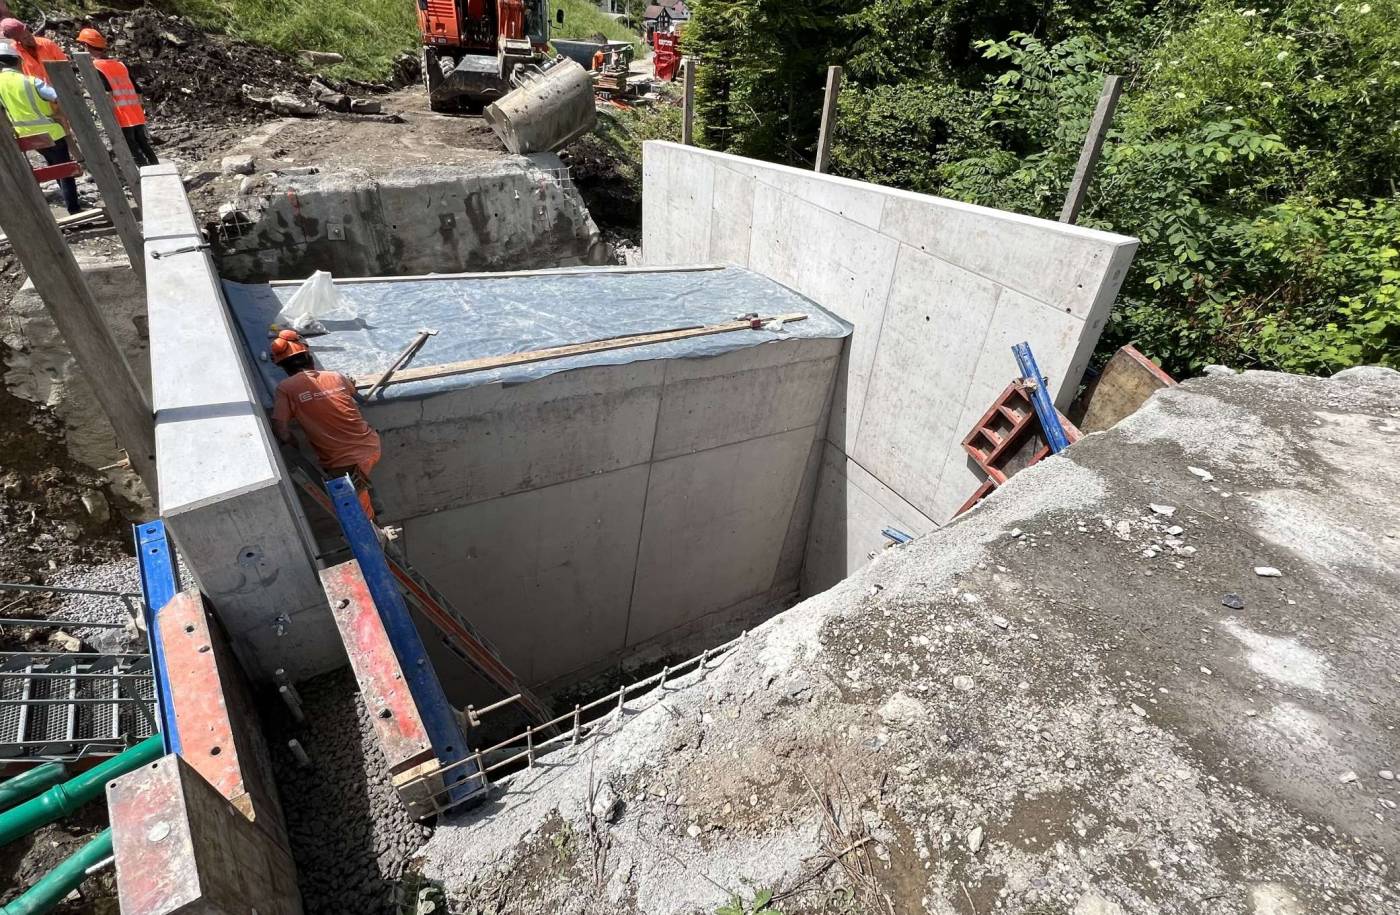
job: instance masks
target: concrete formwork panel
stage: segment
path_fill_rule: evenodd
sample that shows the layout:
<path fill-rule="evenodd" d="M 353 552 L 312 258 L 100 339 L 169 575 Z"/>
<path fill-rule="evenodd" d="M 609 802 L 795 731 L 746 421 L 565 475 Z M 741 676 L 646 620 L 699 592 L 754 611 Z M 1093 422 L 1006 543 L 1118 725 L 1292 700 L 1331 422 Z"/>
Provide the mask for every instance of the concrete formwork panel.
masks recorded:
<path fill-rule="evenodd" d="M 303 911 L 291 855 L 246 818 L 186 762 L 173 754 L 108 783 L 106 795 L 111 826 L 120 908 L 125 915 L 195 915 L 247 915 L 251 910 L 266 915 L 299 915 Z"/>
<path fill-rule="evenodd" d="M 904 517 L 906 529 L 945 522 L 973 491 L 978 479 L 966 467 L 959 441 L 1018 370 L 1009 346 L 1028 339 L 1062 409 L 1071 400 L 1138 243 L 1131 238 L 669 143 L 649 142 L 644 147 L 644 259 L 650 266 L 683 265 L 718 259 L 753 269 L 804 294 L 854 325 L 839 370 L 826 436 L 841 458 L 824 460 L 803 581 L 833 583 L 857 569 L 882 542 L 879 529 Z"/>
<path fill-rule="evenodd" d="M 295 678 L 311 676 L 345 663 L 316 572 L 310 539 L 253 385 L 244 350 L 226 308 L 220 286 L 174 165 L 143 168 L 143 199 L 147 211 L 146 274 L 159 487 L 156 500 L 184 561 L 220 617 L 246 670 L 257 679 L 282 666 Z"/>

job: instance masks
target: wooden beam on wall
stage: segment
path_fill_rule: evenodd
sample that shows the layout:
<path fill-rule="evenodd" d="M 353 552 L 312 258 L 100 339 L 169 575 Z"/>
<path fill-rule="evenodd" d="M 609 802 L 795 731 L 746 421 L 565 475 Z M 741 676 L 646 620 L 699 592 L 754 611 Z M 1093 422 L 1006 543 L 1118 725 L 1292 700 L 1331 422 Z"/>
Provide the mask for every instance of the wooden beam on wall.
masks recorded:
<path fill-rule="evenodd" d="M 1069 191 L 1067 195 L 1059 218 L 1059 222 L 1072 224 L 1076 221 L 1087 194 L 1108 128 L 1111 124 L 1121 90 L 1121 76 L 1110 75 L 1105 78 L 1105 83 L 1090 125 Z"/>
<path fill-rule="evenodd" d="M 815 172 L 824 174 L 829 172 L 831 146 L 836 125 L 837 105 L 843 78 L 843 69 L 839 66 L 830 66 L 828 72 L 815 167 Z"/>

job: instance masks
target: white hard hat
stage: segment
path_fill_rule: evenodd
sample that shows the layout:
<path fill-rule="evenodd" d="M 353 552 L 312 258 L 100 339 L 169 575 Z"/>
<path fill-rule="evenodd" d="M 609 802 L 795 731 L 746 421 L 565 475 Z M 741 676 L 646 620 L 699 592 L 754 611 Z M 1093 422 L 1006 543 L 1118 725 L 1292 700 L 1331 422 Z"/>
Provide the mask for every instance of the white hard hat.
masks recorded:
<path fill-rule="evenodd" d="M 0 39 L 0 59 L 8 58 L 17 63 L 21 58 L 14 44 L 8 40 Z"/>

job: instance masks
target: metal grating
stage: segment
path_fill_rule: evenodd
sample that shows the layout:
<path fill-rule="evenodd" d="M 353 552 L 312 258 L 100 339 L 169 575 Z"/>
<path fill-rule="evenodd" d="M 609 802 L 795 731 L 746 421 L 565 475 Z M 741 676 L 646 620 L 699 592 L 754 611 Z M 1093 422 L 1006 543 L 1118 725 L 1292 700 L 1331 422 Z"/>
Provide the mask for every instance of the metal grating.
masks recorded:
<path fill-rule="evenodd" d="M 21 653 L 0 654 L 0 759 L 35 758 L 70 760 L 89 756 L 113 754 L 154 734 L 154 688 L 149 657 L 143 654 L 107 655 L 103 654 Z"/>

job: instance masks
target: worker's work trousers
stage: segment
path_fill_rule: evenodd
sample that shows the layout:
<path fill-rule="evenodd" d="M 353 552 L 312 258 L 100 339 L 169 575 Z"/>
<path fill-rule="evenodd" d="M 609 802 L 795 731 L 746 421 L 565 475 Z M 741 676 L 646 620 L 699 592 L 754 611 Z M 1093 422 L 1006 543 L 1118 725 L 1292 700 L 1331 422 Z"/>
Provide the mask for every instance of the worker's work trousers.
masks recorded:
<path fill-rule="evenodd" d="M 54 141 L 52 146 L 37 150 L 49 166 L 72 162 L 66 137 Z M 83 209 L 78 194 L 75 179 L 70 177 L 58 180 L 65 207 L 70 214 L 76 214 Z"/>
<path fill-rule="evenodd" d="M 359 497 L 360 504 L 370 522 L 376 521 L 376 513 L 369 476 L 379 459 L 377 455 L 373 460 L 364 461 L 359 464 L 350 467 L 325 469 L 327 478 L 336 478 L 349 475 Z"/>
<path fill-rule="evenodd" d="M 159 164 L 145 124 L 122 127 L 122 132 L 138 166 L 155 165 Z"/>

